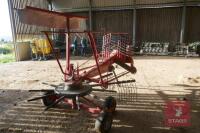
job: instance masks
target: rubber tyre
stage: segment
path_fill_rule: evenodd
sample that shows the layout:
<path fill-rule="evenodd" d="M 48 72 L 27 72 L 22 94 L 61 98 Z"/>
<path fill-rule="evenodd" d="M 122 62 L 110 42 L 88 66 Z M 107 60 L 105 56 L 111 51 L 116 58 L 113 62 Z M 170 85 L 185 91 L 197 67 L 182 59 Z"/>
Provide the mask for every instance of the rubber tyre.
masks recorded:
<path fill-rule="evenodd" d="M 54 103 L 56 99 L 55 98 L 51 98 L 53 97 L 51 96 L 43 98 L 42 97 L 42 102 L 44 106 L 48 106 Z M 53 92 L 55 91 L 47 91 L 49 92 L 45 92 L 44 95 L 51 94 L 55 93 Z"/>
<path fill-rule="evenodd" d="M 115 98 L 111 96 L 110 96 L 105 99 L 103 107 L 105 112 L 109 112 L 114 113 L 115 112 L 117 103 Z"/>
<path fill-rule="evenodd" d="M 102 112 L 104 113 L 101 113 L 99 117 L 96 119 L 95 124 L 95 130 L 100 133 L 109 133 L 109 132 L 111 129 L 113 120 L 113 116 L 112 113 L 106 112 Z"/>

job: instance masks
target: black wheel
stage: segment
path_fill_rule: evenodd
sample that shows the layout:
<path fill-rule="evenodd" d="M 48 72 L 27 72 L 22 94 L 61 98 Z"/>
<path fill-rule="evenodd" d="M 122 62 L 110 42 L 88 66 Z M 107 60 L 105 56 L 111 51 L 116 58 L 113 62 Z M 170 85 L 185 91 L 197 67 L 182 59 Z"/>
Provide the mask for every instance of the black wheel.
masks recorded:
<path fill-rule="evenodd" d="M 56 97 L 54 96 L 50 96 L 42 98 L 42 103 L 46 106 L 48 106 L 54 103 L 56 99 Z M 44 95 L 54 94 L 54 91 L 47 91 L 49 92 L 45 92 Z"/>
<path fill-rule="evenodd" d="M 110 96 L 106 98 L 104 103 L 103 108 L 105 112 L 111 112 L 111 113 L 115 112 L 116 108 L 116 99 L 114 97 Z"/>
<path fill-rule="evenodd" d="M 110 129 L 111 129 L 113 120 L 113 116 L 112 113 L 106 112 L 102 112 L 104 113 L 101 113 L 99 117 L 96 119 L 95 124 L 95 129 L 97 132 L 104 133 L 109 133 Z"/>

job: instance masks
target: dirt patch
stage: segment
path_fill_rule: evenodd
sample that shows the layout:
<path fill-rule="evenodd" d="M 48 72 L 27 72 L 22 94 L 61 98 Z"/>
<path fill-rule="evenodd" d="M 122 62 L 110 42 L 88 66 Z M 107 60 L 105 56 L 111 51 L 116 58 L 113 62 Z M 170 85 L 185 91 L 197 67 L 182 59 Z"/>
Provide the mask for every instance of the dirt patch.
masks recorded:
<path fill-rule="evenodd" d="M 142 133 L 146 132 L 151 133 L 198 133 L 200 129 L 200 86 L 200 68 L 199 70 L 200 63 L 198 59 L 145 59 L 140 57 L 140 59 L 135 59 L 135 65 L 138 70 L 136 75 L 128 75 L 119 80 L 136 79 L 137 89 L 132 85 L 122 86 L 118 89 L 116 85 L 111 87 L 118 90 L 117 94 L 109 93 L 97 94 L 103 98 L 110 95 L 116 96 L 118 105 L 114 119 L 113 126 L 111 133 L 133 133 Z M 40 62 L 28 61 L 26 62 L 20 62 L 0 65 L 0 113 L 0 132 L 3 133 L 13 132 L 22 133 L 28 132 L 55 133 L 88 133 L 93 132 L 95 118 L 84 111 L 71 110 L 70 107 L 62 104 L 55 108 L 51 109 L 43 113 L 44 107 L 40 101 L 32 102 L 26 102 L 27 99 L 37 94 L 27 92 L 26 90 L 33 89 L 50 89 L 50 86 L 43 84 L 45 82 L 52 84 L 59 84 L 63 82 L 61 73 L 55 61 L 46 61 Z M 191 104 L 191 127 L 185 128 L 169 128 L 164 126 L 163 122 L 164 118 L 163 111 L 165 102 L 172 99 L 178 99 L 186 97 Z M 116 68 L 116 72 L 120 72 L 124 70 L 117 66 Z M 84 62 L 86 59 L 75 60 L 72 62 Z M 65 64 L 62 60 L 63 66 Z"/>

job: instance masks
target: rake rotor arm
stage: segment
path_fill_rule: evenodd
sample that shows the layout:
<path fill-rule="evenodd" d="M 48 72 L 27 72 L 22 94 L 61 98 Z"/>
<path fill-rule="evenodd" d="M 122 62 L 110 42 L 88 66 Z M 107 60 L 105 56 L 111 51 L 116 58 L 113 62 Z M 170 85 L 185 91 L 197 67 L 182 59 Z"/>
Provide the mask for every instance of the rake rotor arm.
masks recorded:
<path fill-rule="evenodd" d="M 96 64 L 96 68 L 97 66 L 98 73 L 100 77 L 101 84 L 104 84 L 102 77 L 101 73 L 102 75 L 100 68 L 98 60 L 98 55 L 97 48 L 96 47 L 94 38 L 91 32 L 88 32 L 88 37 L 89 35 L 90 42 L 92 49 Z"/>
<path fill-rule="evenodd" d="M 41 99 L 52 96 L 56 96 L 55 95 L 53 92 L 52 94 L 42 95 L 44 96 L 37 97 L 27 100 L 28 102 L 37 100 Z"/>
<path fill-rule="evenodd" d="M 119 84 L 128 83 L 136 82 L 136 80 L 134 79 L 132 80 L 128 80 L 115 82 L 107 83 L 107 85 Z M 94 85 L 89 85 L 92 87 L 103 86 L 100 84 L 92 84 Z"/>
<path fill-rule="evenodd" d="M 44 111 L 46 111 L 54 106 L 60 102 L 65 98 L 65 96 L 61 96 L 60 98 L 55 101 L 55 102 L 50 105 L 46 107 Z"/>

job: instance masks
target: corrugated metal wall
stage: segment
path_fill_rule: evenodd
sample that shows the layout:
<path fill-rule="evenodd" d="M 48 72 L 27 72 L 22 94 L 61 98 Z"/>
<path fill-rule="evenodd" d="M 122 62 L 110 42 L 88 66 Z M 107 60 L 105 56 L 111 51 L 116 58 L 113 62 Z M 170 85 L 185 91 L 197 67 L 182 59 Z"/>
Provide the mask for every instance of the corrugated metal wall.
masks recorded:
<path fill-rule="evenodd" d="M 99 11 L 93 12 L 93 30 L 98 31 L 102 31 L 119 32 L 127 32 L 132 35 L 133 27 L 132 20 L 133 22 L 133 11 L 131 10 L 125 10 L 121 11 Z"/>
<path fill-rule="evenodd" d="M 93 30 L 98 31 L 124 32 L 128 32 L 132 36 L 134 31 L 133 22 L 134 22 L 133 17 L 133 9 L 137 7 L 136 20 L 136 42 L 142 42 L 146 41 L 157 42 L 179 42 L 180 40 L 181 25 L 182 15 L 184 0 L 92 0 L 92 20 Z M 185 37 L 185 42 L 191 42 L 200 40 L 199 33 L 200 29 L 197 28 L 199 23 L 200 7 L 188 7 L 187 10 Z M 71 12 L 83 9 L 89 11 L 89 0 L 70 0 L 66 1 L 58 0 L 54 0 L 52 1 L 56 8 L 56 10 L 65 11 L 69 11 Z M 187 0 L 185 4 L 189 5 L 192 3 L 196 3 L 196 4 L 200 3 L 200 0 Z M 165 7 L 173 4 L 174 7 L 167 8 Z M 155 6 L 157 8 L 151 8 Z"/>
<path fill-rule="evenodd" d="M 81 12 L 75 12 L 71 14 L 82 16 L 88 17 L 89 19 L 89 13 L 85 11 Z M 87 18 L 86 23 L 87 29 L 89 29 L 89 20 Z"/>
<path fill-rule="evenodd" d="M 162 4 L 175 3 L 181 3 L 184 1 L 182 0 L 136 0 L 136 4 L 141 5 L 142 4 L 146 4 L 144 5 L 149 4 Z"/>
<path fill-rule="evenodd" d="M 135 5 L 135 0 L 93 0 L 92 5 L 94 8 L 99 8 L 99 7 L 103 8 L 108 7 L 123 6 L 131 6 Z"/>
<path fill-rule="evenodd" d="M 183 5 L 184 1 L 185 0 L 92 0 L 92 5 L 93 9 L 100 9 L 101 11 L 101 8 L 130 8 L 135 7 L 139 8 L 142 7 L 146 7 L 148 8 L 149 6 L 154 7 L 168 5 L 176 5 L 180 4 Z M 89 8 L 89 0 L 52 0 L 53 6 L 54 4 L 55 9 L 64 11 L 72 9 L 85 9 Z M 197 3 L 200 1 L 198 0 L 186 0 L 187 4 Z"/>
<path fill-rule="evenodd" d="M 182 12 L 181 8 L 159 8 L 157 9 L 143 9 L 137 10 L 137 23 L 136 28 L 137 26 L 136 35 L 136 40 L 139 42 L 149 41 L 152 42 L 178 42 L 180 37 L 181 20 L 181 16 Z"/>
<path fill-rule="evenodd" d="M 186 35 L 185 33 L 186 37 L 185 35 L 186 42 L 191 42 L 200 41 L 200 7 L 187 7 L 186 16 Z"/>
<path fill-rule="evenodd" d="M 64 10 L 68 9 L 77 8 L 75 9 L 81 8 L 81 9 L 89 7 L 89 3 L 88 0 L 52 0 L 53 5 L 55 9 Z"/>
<path fill-rule="evenodd" d="M 15 9 L 23 8 L 28 5 L 29 6 L 37 7 L 39 8 L 48 9 L 48 4 L 47 0 L 11 0 L 10 5 L 11 3 L 10 7 L 11 5 L 11 9 L 13 12 L 13 21 L 15 29 L 15 37 L 16 41 L 20 41 L 28 39 L 33 38 L 33 34 L 40 34 L 40 31 L 43 30 L 47 30 L 47 28 L 41 27 L 32 26 L 25 24 L 21 23 L 19 20 L 19 18 Z"/>
<path fill-rule="evenodd" d="M 136 42 L 148 41 L 175 42 L 179 42 L 180 40 L 181 21 L 182 17 L 182 12 L 184 0 L 92 0 L 92 20 L 93 30 L 98 31 L 124 32 L 128 32 L 132 36 L 134 31 L 133 22 L 133 9 L 136 8 Z M 198 4 L 200 4 L 200 0 L 187 0 L 186 4 L 191 3 L 197 3 L 195 7 L 187 7 L 186 24 L 185 41 L 188 42 L 200 41 L 200 30 L 199 26 L 200 20 L 200 7 L 197 7 Z M 53 5 L 54 9 L 58 11 L 69 12 L 75 12 L 80 15 L 89 16 L 89 0 L 52 0 Z M 25 25 L 20 23 L 15 12 L 14 15 L 14 22 L 16 26 L 16 30 L 17 40 L 20 40 L 22 38 L 28 38 L 33 36 L 28 36 L 31 34 L 39 33 L 40 30 L 44 30 L 44 28 L 32 26 Z M 42 8 L 48 8 L 48 4 L 47 0 L 11 0 L 13 3 L 13 8 L 22 8 L 26 5 L 29 5 Z M 175 7 L 162 8 L 164 4 L 177 4 L 173 6 Z M 89 28 L 89 19 L 87 22 L 88 30 Z M 152 8 L 152 4 L 155 8 Z"/>

